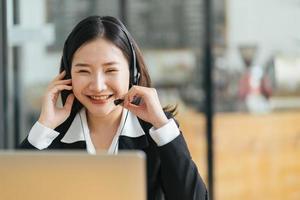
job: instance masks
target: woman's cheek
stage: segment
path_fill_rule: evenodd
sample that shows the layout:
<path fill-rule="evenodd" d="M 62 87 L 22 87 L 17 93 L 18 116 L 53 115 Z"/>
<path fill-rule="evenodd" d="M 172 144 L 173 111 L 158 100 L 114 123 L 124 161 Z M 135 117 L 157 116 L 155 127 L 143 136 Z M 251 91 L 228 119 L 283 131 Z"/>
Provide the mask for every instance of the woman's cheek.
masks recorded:
<path fill-rule="evenodd" d="M 119 80 L 120 81 L 120 85 L 121 85 L 123 92 L 124 90 L 126 94 L 127 93 L 129 88 L 129 73 L 127 74 L 126 72 L 124 75 L 123 73 Z"/>
<path fill-rule="evenodd" d="M 129 81 L 128 78 L 124 77 L 124 75 L 122 76 L 123 75 L 120 75 L 116 76 L 114 78 L 110 79 L 111 87 L 113 89 L 120 94 L 123 95 L 127 93 L 129 85 Z"/>
<path fill-rule="evenodd" d="M 85 86 L 83 85 L 85 84 L 84 80 L 81 79 L 83 78 L 75 77 L 73 78 L 72 79 L 73 92 L 75 96 L 75 97 L 79 95 Z"/>

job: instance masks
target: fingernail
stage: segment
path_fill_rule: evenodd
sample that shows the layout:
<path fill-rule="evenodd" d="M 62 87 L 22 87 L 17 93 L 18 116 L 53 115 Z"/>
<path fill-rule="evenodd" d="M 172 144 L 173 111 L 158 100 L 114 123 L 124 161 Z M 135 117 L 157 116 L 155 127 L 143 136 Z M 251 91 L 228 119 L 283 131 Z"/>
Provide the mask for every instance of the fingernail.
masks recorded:
<path fill-rule="evenodd" d="M 136 95 L 133 99 L 133 101 L 131 103 L 135 105 L 139 105 L 142 99 L 141 97 L 136 97 Z"/>

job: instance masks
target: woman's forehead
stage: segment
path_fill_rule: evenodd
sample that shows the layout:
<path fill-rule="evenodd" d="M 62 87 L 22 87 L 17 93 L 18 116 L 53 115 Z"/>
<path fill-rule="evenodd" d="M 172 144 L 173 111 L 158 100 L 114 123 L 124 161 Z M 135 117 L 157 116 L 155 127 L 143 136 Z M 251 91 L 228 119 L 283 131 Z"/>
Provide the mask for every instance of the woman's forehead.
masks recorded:
<path fill-rule="evenodd" d="M 79 48 L 78 48 L 74 54 L 73 58 L 73 62 L 78 62 L 76 61 L 85 62 L 89 62 L 93 63 L 98 62 L 105 62 L 105 63 L 114 61 L 117 62 L 124 62 L 126 59 L 121 50 L 115 45 L 111 42 L 106 39 L 102 38 L 98 38 L 96 39 L 88 42 L 84 44 Z"/>

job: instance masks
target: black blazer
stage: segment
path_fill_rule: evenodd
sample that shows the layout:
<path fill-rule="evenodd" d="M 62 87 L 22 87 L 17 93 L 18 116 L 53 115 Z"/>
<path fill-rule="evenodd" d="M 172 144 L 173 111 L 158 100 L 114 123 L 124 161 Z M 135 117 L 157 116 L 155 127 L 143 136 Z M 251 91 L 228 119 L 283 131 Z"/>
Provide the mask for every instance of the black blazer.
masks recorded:
<path fill-rule="evenodd" d="M 196 166 L 192 160 L 182 133 L 176 138 L 168 144 L 158 147 L 149 134 L 149 130 L 152 126 L 152 125 L 139 119 L 139 121 L 146 135 L 135 138 L 121 135 L 119 139 L 119 150 L 140 150 L 144 151 L 147 157 L 147 192 L 148 200 L 197 200 L 208 200 L 208 192 L 199 174 Z M 75 116 L 73 117 L 69 118 L 62 124 L 55 129 L 60 134 L 51 144 L 47 149 L 86 149 L 86 141 L 80 141 L 69 144 L 60 141 L 68 130 Z M 27 138 L 20 144 L 20 149 L 37 149 L 30 144 Z"/>

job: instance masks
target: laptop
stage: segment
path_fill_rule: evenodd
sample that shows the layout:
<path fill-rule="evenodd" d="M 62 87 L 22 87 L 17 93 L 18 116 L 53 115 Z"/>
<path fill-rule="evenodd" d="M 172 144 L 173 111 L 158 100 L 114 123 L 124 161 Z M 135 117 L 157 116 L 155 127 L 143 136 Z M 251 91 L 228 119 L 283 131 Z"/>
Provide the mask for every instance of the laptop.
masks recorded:
<path fill-rule="evenodd" d="M 81 152 L 31 152 L 0 152 L 0 199 L 11 200 L 19 199 L 30 200 L 34 199 L 43 200 L 87 200 L 101 199 L 108 200 L 146 200 L 146 169 L 145 156 L 143 152 L 134 151 L 126 152 L 121 152 L 117 155 L 110 155 L 102 153 L 95 155 L 91 155 Z"/>

